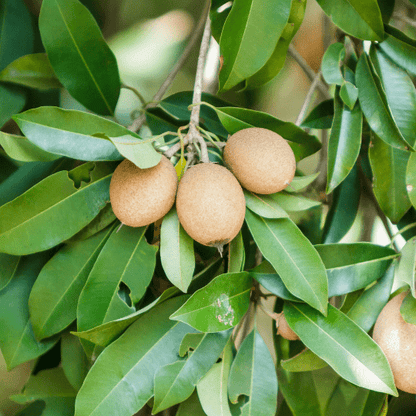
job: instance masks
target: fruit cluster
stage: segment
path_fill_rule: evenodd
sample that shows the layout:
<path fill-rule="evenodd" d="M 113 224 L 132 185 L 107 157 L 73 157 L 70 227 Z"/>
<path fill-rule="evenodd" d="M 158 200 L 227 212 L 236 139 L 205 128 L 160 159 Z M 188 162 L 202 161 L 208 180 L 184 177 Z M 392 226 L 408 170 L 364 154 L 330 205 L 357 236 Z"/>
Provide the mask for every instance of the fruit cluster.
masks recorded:
<path fill-rule="evenodd" d="M 238 131 L 229 138 L 224 149 L 224 161 L 228 168 L 212 163 L 205 163 L 194 165 L 185 172 L 178 185 L 176 170 L 169 160 L 163 156 L 159 164 L 149 169 L 141 169 L 126 159 L 115 169 L 110 186 L 110 199 L 114 213 L 123 224 L 133 227 L 145 226 L 160 219 L 169 212 L 176 200 L 176 208 L 180 222 L 188 235 L 201 244 L 208 246 L 220 247 L 232 240 L 242 227 L 245 215 L 245 200 L 242 186 L 249 191 L 260 194 L 270 194 L 278 192 L 287 187 L 294 177 L 296 166 L 295 156 L 290 146 L 280 135 L 264 128 L 248 128 Z"/>

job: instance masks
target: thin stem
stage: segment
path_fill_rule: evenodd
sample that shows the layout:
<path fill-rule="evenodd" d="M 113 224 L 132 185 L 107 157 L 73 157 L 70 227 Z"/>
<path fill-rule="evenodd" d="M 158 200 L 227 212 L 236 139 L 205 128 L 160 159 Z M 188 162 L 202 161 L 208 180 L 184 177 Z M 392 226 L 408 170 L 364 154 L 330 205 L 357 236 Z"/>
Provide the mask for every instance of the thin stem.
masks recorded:
<path fill-rule="evenodd" d="M 143 107 L 144 106 L 146 105 L 146 102 L 144 98 L 140 92 L 135 88 L 127 85 L 123 83 L 121 86 L 121 88 L 124 88 L 132 91 L 139 99 Z"/>
<path fill-rule="evenodd" d="M 144 106 L 143 110 L 156 107 L 157 105 L 173 82 L 176 76 L 183 67 L 191 52 L 198 40 L 203 29 L 207 14 L 209 15 L 210 1 L 207 0 L 203 11 L 197 25 L 193 31 L 192 35 L 182 54 L 171 71 L 154 96 L 153 95 L 152 101 Z M 128 127 L 129 130 L 138 132 L 146 120 L 144 111 L 137 119 L 133 121 L 132 125 Z"/>
<path fill-rule="evenodd" d="M 311 102 L 313 98 L 314 93 L 317 88 L 320 81 L 321 74 L 320 70 L 315 76 L 306 96 L 305 100 L 300 111 L 295 123 L 298 127 L 300 125 Z"/>
<path fill-rule="evenodd" d="M 393 245 L 393 242 L 395 239 L 396 238 L 404 233 L 410 229 L 416 227 L 416 223 L 413 223 L 409 224 L 404 227 L 395 234 L 393 235 L 391 239 L 392 239 L 391 246 Z"/>

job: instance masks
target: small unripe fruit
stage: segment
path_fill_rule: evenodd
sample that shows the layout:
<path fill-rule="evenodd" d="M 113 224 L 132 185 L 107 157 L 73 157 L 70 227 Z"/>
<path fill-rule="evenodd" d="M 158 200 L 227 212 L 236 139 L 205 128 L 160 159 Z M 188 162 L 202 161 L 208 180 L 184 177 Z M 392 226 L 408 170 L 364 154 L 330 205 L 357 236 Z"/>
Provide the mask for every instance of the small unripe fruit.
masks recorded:
<path fill-rule="evenodd" d="M 220 248 L 231 240 L 237 235 L 243 224 L 245 215 L 245 200 L 242 188 L 232 173 L 225 167 L 211 163 L 204 163 L 194 166 L 187 170 L 179 183 L 176 204 L 178 216 L 181 223 L 188 235 L 201 244 Z"/>
<path fill-rule="evenodd" d="M 373 333 L 373 338 L 383 351 L 388 360 L 392 370 L 396 387 L 399 389 L 412 394 L 416 394 L 416 326 L 408 323 L 403 319 L 400 313 L 400 307 L 407 293 L 403 292 L 391 299 L 382 310 L 376 321 Z"/>
<path fill-rule="evenodd" d="M 293 152 L 290 146 L 281 136 L 274 132 L 263 128 L 248 128 L 239 131 L 232 135 L 228 140 L 224 150 L 224 160 L 226 164 L 231 170 L 244 188 L 255 193 L 262 194 L 270 194 L 278 192 L 282 190 L 288 186 L 294 177 L 296 168 L 296 160 Z"/>
<path fill-rule="evenodd" d="M 294 341 L 295 340 L 299 340 L 299 338 L 297 334 L 290 328 L 285 317 L 283 313 L 281 313 L 276 323 L 277 330 L 277 334 L 288 340 Z"/>
<path fill-rule="evenodd" d="M 158 165 L 147 169 L 141 169 L 127 159 L 120 163 L 113 174 L 110 185 L 110 200 L 114 213 L 123 224 L 133 227 L 139 227 L 151 224 L 164 216 L 171 208 L 174 204 L 178 180 L 175 168 L 169 160 L 163 155 Z"/>

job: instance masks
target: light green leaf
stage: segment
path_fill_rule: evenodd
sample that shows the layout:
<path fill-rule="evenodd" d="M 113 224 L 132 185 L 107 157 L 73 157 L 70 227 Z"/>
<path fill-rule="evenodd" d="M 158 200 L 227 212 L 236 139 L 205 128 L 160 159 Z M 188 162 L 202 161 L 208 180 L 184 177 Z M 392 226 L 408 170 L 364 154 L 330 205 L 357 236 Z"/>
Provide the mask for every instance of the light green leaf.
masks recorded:
<path fill-rule="evenodd" d="M 358 90 L 355 85 L 350 82 L 346 81 L 342 84 L 339 95 L 340 97 L 346 106 L 347 105 L 350 109 L 352 111 L 358 98 Z"/>
<path fill-rule="evenodd" d="M 401 251 L 401 255 L 400 260 L 398 266 L 396 270 L 396 279 L 400 282 L 408 284 L 411 290 L 412 296 L 415 297 L 416 293 L 415 269 L 416 263 L 416 239 L 415 237 L 408 240 L 404 246 Z"/>
<path fill-rule="evenodd" d="M 344 78 L 340 67 L 342 62 L 345 57 L 345 48 L 343 44 L 338 42 L 330 45 L 327 49 L 323 57 L 321 66 L 322 74 L 325 80 L 329 84 L 333 84 L 342 85 L 344 82 Z"/>
<path fill-rule="evenodd" d="M 262 195 L 256 194 L 250 191 L 244 190 L 244 194 L 246 202 L 246 206 L 251 210 L 261 217 L 272 218 L 287 218 L 288 215 L 275 199 L 274 200 L 273 195 Z"/>
<path fill-rule="evenodd" d="M 228 273 L 236 272 L 240 272 L 244 270 L 245 262 L 245 254 L 244 243 L 243 238 L 241 230 L 234 239 L 229 243 L 228 260 Z"/>
<path fill-rule="evenodd" d="M 195 259 L 193 241 L 184 230 L 179 221 L 175 208 L 172 208 L 170 212 L 164 217 L 161 228 L 160 247 L 160 252 L 162 265 L 168 279 L 177 287 L 184 292 L 186 292 L 192 280 L 195 267 Z"/>
<path fill-rule="evenodd" d="M 300 176 L 295 176 L 290 184 L 285 190 L 285 192 L 293 193 L 295 192 L 299 192 L 305 189 L 306 188 L 319 176 L 320 172 L 316 172 L 316 173 L 310 175 Z"/>
<path fill-rule="evenodd" d="M 321 205 L 320 201 L 313 200 L 305 197 L 286 193 L 286 191 L 289 187 L 284 190 L 285 191 L 270 195 L 270 198 L 284 210 L 286 211 L 293 212 L 308 210 L 315 207 Z"/>
<path fill-rule="evenodd" d="M 320 369 L 326 367 L 328 364 L 309 349 L 305 349 L 300 353 L 291 358 L 286 360 L 282 360 L 280 363 L 283 369 L 290 372 L 301 372 L 312 371 Z"/>
<path fill-rule="evenodd" d="M 404 298 L 400 308 L 400 312 L 404 320 L 408 323 L 414 325 L 416 325 L 416 300 L 412 295 L 411 293 L 408 293 L 405 298 Z"/>

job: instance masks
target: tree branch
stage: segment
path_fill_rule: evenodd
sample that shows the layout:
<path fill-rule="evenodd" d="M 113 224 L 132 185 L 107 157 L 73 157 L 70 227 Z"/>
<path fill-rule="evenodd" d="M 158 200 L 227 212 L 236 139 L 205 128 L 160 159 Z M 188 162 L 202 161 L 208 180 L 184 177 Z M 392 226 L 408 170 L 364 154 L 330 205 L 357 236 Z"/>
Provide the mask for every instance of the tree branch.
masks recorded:
<path fill-rule="evenodd" d="M 300 125 L 311 102 L 315 91 L 316 90 L 321 79 L 321 71 L 319 71 L 315 76 L 306 96 L 303 104 L 295 123 L 298 127 Z"/>

